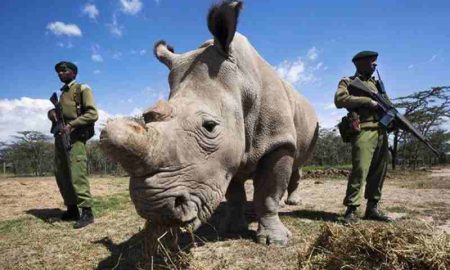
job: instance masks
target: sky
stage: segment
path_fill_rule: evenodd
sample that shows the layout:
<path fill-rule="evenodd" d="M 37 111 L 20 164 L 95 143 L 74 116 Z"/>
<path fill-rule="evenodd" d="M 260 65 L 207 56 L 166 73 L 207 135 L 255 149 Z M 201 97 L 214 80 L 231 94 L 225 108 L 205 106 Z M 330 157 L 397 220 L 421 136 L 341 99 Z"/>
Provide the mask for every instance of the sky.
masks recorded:
<path fill-rule="evenodd" d="M 88 84 L 92 89 L 100 112 L 99 129 L 109 117 L 137 115 L 160 99 L 167 99 L 169 91 L 167 80 L 168 69 L 153 56 L 153 44 L 160 39 L 166 40 L 179 54 L 196 48 L 211 37 L 206 24 L 207 11 L 214 1 L 200 0 L 191 1 L 177 0 L 84 0 L 72 1 L 50 0 L 0 0 L 0 141 L 9 141 L 18 131 L 36 130 L 49 135 L 50 124 L 45 115 L 52 106 L 48 99 L 52 93 L 59 90 L 61 84 L 54 70 L 54 65 L 61 60 L 71 61 L 77 64 L 79 71 L 77 81 Z M 323 127 L 333 127 L 346 111 L 335 109 L 333 100 L 338 82 L 342 77 L 354 75 L 354 67 L 351 61 L 352 56 L 362 50 L 373 50 L 379 52 L 378 67 L 388 93 L 393 98 L 403 96 L 435 86 L 450 85 L 450 1 L 387 0 L 371 1 L 339 1 L 249 0 L 244 2 L 244 8 L 240 16 L 237 30 L 248 38 L 251 43 L 282 77 L 291 82 L 300 93 L 307 97 L 316 109 Z"/>

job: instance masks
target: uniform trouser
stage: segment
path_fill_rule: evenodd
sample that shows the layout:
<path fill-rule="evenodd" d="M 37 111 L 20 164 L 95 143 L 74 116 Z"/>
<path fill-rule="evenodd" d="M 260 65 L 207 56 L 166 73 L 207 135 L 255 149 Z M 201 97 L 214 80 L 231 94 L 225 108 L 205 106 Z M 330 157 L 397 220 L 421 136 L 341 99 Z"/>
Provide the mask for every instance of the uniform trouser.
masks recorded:
<path fill-rule="evenodd" d="M 68 156 L 65 153 L 60 137 L 59 136 L 55 138 L 55 175 L 58 187 L 66 205 L 78 205 L 78 207 L 92 207 L 92 200 L 89 181 L 87 177 L 87 160 L 85 142 L 81 141 L 76 141 L 72 143 L 72 147 Z"/>
<path fill-rule="evenodd" d="M 388 142 L 386 130 L 381 129 L 362 129 L 358 135 L 353 138 L 351 142 L 352 146 L 352 171 L 348 180 L 346 195 L 344 201 L 344 206 L 359 206 L 361 202 L 361 189 L 366 180 L 366 184 L 364 197 L 370 201 L 378 202 L 381 197 L 384 180 L 387 168 L 388 158 Z"/>

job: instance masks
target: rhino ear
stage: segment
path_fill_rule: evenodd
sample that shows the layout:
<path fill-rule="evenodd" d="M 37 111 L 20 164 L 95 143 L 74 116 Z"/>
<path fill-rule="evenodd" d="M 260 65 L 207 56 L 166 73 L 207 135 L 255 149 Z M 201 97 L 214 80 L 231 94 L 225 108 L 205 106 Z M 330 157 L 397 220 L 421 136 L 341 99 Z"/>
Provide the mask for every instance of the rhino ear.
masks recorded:
<path fill-rule="evenodd" d="M 237 23 L 240 11 L 244 4 L 240 1 L 230 1 L 228 0 L 216 5 L 212 6 L 209 11 L 207 20 L 209 30 L 215 38 L 215 43 L 220 45 L 221 49 L 227 54 L 229 53 L 230 45 L 234 37 L 236 30 Z"/>
<path fill-rule="evenodd" d="M 173 47 L 167 44 L 164 40 L 159 40 L 161 41 L 156 42 L 154 46 L 154 54 L 158 60 L 164 64 L 170 69 L 174 66 L 174 62 L 178 56 L 178 54 L 175 54 L 174 51 Z"/>

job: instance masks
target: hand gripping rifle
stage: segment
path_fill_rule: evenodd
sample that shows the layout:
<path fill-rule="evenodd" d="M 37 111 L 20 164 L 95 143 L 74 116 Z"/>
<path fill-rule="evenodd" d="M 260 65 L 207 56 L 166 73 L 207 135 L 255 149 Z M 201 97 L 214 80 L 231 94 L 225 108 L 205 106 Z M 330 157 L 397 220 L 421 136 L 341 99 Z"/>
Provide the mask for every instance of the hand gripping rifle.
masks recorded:
<path fill-rule="evenodd" d="M 63 147 L 66 153 L 68 153 L 71 148 L 70 138 L 70 134 L 63 133 L 63 129 L 65 126 L 65 124 L 62 112 L 61 105 L 58 100 L 57 94 L 54 92 L 50 98 L 50 100 L 54 106 L 57 120 L 56 122 L 52 121 L 51 133 L 56 137 L 57 136 L 61 136 L 61 139 Z"/>
<path fill-rule="evenodd" d="M 393 105 L 388 99 L 384 97 L 386 92 L 382 81 L 378 79 L 378 83 L 377 87 L 380 93 L 376 93 L 371 91 L 357 76 L 348 87 L 349 93 L 354 96 L 363 96 L 368 97 L 372 99 L 377 102 L 380 109 L 380 118 L 379 123 L 387 129 L 390 124 L 392 123 L 401 129 L 411 133 L 412 134 L 423 143 L 438 156 L 440 156 L 440 154 L 437 150 L 433 148 L 420 131 L 419 131 L 400 113 L 397 110 Z"/>

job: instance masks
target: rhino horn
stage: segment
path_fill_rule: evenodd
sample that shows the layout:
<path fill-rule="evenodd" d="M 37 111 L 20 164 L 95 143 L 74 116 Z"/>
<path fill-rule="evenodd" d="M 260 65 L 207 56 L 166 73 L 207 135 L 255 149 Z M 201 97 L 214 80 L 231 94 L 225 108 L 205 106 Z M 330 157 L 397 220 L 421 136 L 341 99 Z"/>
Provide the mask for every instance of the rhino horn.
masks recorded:
<path fill-rule="evenodd" d="M 171 70 L 174 65 L 174 63 L 176 59 L 177 59 L 179 55 L 175 53 L 173 47 L 168 44 L 163 40 L 159 40 L 161 41 L 156 42 L 154 46 L 154 54 L 158 60 L 164 64 Z"/>
<path fill-rule="evenodd" d="M 168 102 L 161 100 L 159 100 L 156 104 L 156 105 L 144 111 L 143 116 L 145 123 L 153 122 L 158 121 L 163 121 L 169 118 L 173 118 L 173 109 L 168 103 Z"/>
<path fill-rule="evenodd" d="M 143 175 L 151 173 L 156 170 L 154 162 L 151 157 L 154 157 L 154 149 L 158 144 L 158 133 L 156 130 L 146 128 L 143 124 L 133 121 L 125 119 L 115 119 L 108 122 L 103 129 L 100 136 L 100 141 L 101 149 L 113 160 L 119 162 L 128 173 L 135 175 Z"/>
<path fill-rule="evenodd" d="M 222 3 L 212 6 L 209 11 L 207 19 L 208 23 L 208 29 L 213 35 L 215 39 L 215 44 L 223 50 L 228 55 L 230 51 L 230 45 L 234 37 L 236 31 L 238 16 L 244 4 L 240 1 L 223 1 Z"/>

